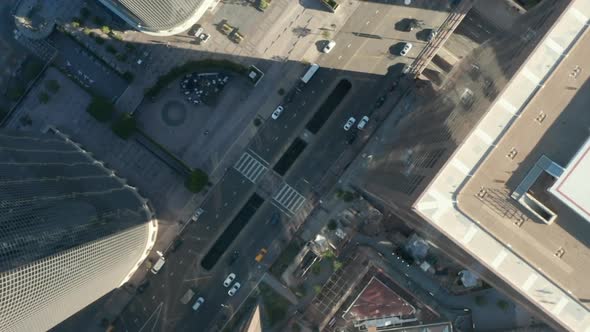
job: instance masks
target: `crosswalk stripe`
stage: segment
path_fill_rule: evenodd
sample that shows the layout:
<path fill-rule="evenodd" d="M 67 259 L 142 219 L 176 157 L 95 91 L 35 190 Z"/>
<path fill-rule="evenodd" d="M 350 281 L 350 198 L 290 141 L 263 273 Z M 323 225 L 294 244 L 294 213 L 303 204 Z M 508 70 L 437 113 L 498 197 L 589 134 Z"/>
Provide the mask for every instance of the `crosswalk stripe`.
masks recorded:
<path fill-rule="evenodd" d="M 257 181 L 260 176 L 262 176 L 267 169 L 267 167 L 261 162 L 247 152 L 244 152 L 240 157 L 236 163 L 234 164 L 234 168 L 245 177 L 249 180 L 254 183 Z"/>
<path fill-rule="evenodd" d="M 298 192 L 292 187 L 285 183 L 275 194 L 273 197 L 273 200 L 285 209 L 294 215 L 298 210 L 303 205 L 305 201 L 305 197 Z"/>

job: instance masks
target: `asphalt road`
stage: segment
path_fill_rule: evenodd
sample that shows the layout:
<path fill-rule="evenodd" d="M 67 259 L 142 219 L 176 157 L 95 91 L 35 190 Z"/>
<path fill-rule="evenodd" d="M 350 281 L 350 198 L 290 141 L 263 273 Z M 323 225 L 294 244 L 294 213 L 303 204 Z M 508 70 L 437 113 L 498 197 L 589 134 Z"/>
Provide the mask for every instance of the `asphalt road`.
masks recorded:
<path fill-rule="evenodd" d="M 296 211 L 290 211 L 287 205 L 300 198 L 309 200 L 315 185 L 334 161 L 350 147 L 346 142 L 347 133 L 341 128 L 350 116 L 358 118 L 370 113 L 375 102 L 387 88 L 384 83 L 388 78 L 382 75 L 393 64 L 412 60 L 384 54 L 378 49 L 387 50 L 391 47 L 389 39 L 380 39 L 380 48 L 373 49 L 374 39 L 357 36 L 350 31 L 381 34 L 385 25 L 396 21 L 393 16 L 406 14 L 395 10 L 403 7 L 383 5 L 375 13 L 375 3 L 362 4 L 335 39 L 338 46 L 329 54 L 320 56 L 317 62 L 322 67 L 303 90 L 292 101 L 278 120 L 269 119 L 245 151 L 248 155 L 244 157 L 249 166 L 228 169 L 221 182 L 211 189 L 207 199 L 201 207 L 206 211 L 196 223 L 188 225 L 182 236 L 183 244 L 173 253 L 166 253 L 167 263 L 158 275 L 149 275 L 150 284 L 143 294 L 138 294 L 121 315 L 116 327 L 126 331 L 216 330 L 227 320 L 245 299 L 286 244 L 289 219 Z M 255 190 L 266 200 L 211 271 L 204 271 L 200 266 L 201 259 Z M 344 77 L 352 82 L 352 88 L 319 132 L 314 136 L 304 130 L 305 125 L 336 84 Z M 301 136 L 310 143 L 283 179 L 273 174 L 272 167 L 297 136 Z M 232 298 L 221 283 L 230 272 L 235 273 L 242 287 Z M 189 304 L 183 305 L 179 300 L 190 286 L 198 290 Z M 254 261 L 255 254 L 263 247 L 268 249 L 268 254 L 260 265 Z M 226 261 L 233 250 L 240 250 L 240 258 L 230 267 Z M 205 302 L 196 313 L 190 308 L 198 296 L 205 297 Z M 354 68 L 360 63 L 371 64 L 370 72 L 381 72 L 382 74 L 370 74 Z M 275 225 L 268 224 L 275 211 L 281 211 L 282 223 Z M 288 194 L 287 200 L 275 199 L 285 188 Z M 405 34 L 388 27 L 390 36 Z M 375 53 L 372 58 L 365 55 L 372 49 Z M 294 188 L 294 192 L 285 187 L 285 183 Z M 441 23 L 446 14 L 441 12 L 440 17 Z"/>

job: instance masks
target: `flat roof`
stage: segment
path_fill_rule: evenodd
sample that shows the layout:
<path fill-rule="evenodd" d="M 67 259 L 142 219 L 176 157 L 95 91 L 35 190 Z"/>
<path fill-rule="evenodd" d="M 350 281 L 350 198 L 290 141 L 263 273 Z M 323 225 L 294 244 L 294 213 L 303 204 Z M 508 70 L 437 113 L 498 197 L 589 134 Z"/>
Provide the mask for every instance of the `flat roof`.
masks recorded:
<path fill-rule="evenodd" d="M 587 287 L 587 277 L 590 273 L 590 224 L 552 195 L 544 195 L 543 200 L 559 215 L 554 223 L 548 224 L 536 220 L 517 202 L 509 196 L 542 154 L 564 166 L 574 157 L 581 143 L 587 139 L 590 116 L 586 106 L 590 103 L 589 71 L 590 35 L 586 34 L 590 13 L 590 0 L 574 0 L 539 44 L 474 129 L 458 148 L 413 206 L 415 212 L 464 249 L 566 329 L 574 331 L 590 331 L 590 312 L 586 302 L 590 297 L 590 291 Z"/>
<path fill-rule="evenodd" d="M 404 317 L 402 318 L 414 317 L 416 309 L 398 294 L 374 276 L 373 276 L 369 282 L 351 305 L 344 316 L 346 320 L 361 320 L 382 318 L 391 317 Z"/>
<path fill-rule="evenodd" d="M 587 221 L 590 222 L 590 139 L 589 137 L 567 166 L 564 172 L 550 189 L 550 192 L 561 200 L 565 204 L 577 213 Z"/>

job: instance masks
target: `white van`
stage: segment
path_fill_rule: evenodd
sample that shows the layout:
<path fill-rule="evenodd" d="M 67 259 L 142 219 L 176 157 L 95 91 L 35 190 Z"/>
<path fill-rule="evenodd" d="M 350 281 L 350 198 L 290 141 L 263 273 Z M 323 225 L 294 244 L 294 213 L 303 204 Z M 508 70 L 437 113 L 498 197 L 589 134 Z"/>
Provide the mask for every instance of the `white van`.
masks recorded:
<path fill-rule="evenodd" d="M 162 256 L 160 256 L 159 260 L 155 263 L 151 270 L 151 271 L 153 274 L 157 274 L 162 267 L 165 263 L 165 258 Z"/>

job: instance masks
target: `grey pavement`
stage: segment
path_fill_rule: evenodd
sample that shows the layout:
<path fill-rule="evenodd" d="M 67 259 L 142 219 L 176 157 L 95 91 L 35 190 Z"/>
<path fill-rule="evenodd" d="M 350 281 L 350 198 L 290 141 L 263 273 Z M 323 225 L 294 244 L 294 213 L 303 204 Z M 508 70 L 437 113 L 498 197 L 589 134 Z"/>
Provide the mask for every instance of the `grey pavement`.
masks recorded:
<path fill-rule="evenodd" d="M 287 300 L 293 304 L 297 304 L 299 302 L 297 297 L 291 292 L 291 290 L 284 285 L 272 275 L 268 273 L 265 273 L 262 278 L 263 283 L 264 282 L 271 287 L 278 293 L 282 296 L 286 298 Z"/>

